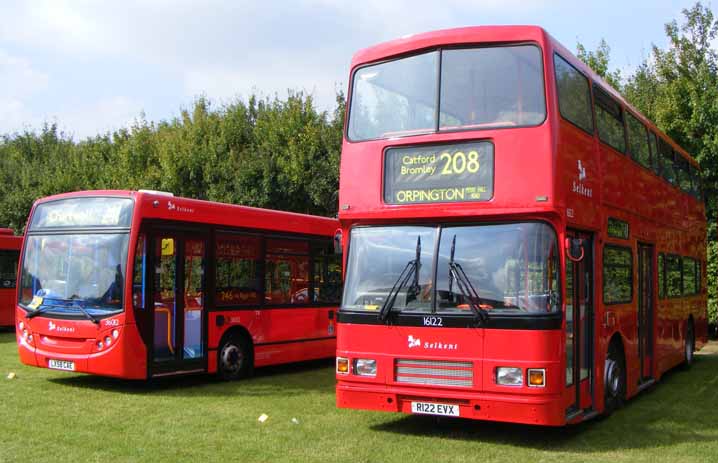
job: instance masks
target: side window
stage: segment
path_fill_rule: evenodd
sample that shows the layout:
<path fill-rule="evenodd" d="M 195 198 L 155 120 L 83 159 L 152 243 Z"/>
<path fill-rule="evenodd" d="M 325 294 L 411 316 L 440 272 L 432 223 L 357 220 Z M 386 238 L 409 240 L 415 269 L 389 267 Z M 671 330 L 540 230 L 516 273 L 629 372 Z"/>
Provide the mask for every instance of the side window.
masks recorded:
<path fill-rule="evenodd" d="M 0 251 L 0 289 L 11 289 L 16 287 L 16 280 L 18 268 L 19 255 L 19 251 L 11 251 Z"/>
<path fill-rule="evenodd" d="M 625 152 L 625 137 L 623 119 L 623 112 L 621 106 L 599 87 L 594 84 L 594 93 L 596 113 L 596 119 L 598 130 L 600 140 L 612 147 L 621 152 Z"/>
<path fill-rule="evenodd" d="M 676 185 L 676 179 L 674 169 L 673 156 L 673 152 L 669 144 L 662 139 L 659 139 L 658 143 L 660 155 L 660 166 L 661 176 L 666 180 L 672 184 Z"/>
<path fill-rule="evenodd" d="M 234 305 L 256 305 L 260 303 L 261 283 L 259 268 L 261 249 L 261 240 L 258 236 L 242 235 L 226 235 L 217 237 L 216 244 L 216 266 L 215 299 L 218 306 Z"/>
<path fill-rule="evenodd" d="M 146 260 L 146 244 L 145 235 L 141 234 L 138 238 L 134 256 L 133 277 L 133 287 L 132 291 L 133 297 L 133 306 L 137 309 L 144 309 L 145 293 L 146 284 L 145 281 L 145 271 L 144 271 Z"/>
<path fill-rule="evenodd" d="M 589 133 L 593 134 L 593 118 L 591 110 L 591 103 L 588 79 L 570 64 L 558 55 L 554 55 L 554 64 L 559 105 L 560 112 L 563 117 Z"/>
<path fill-rule="evenodd" d="M 309 284 L 309 242 L 302 240 L 276 239 L 268 239 L 266 248 L 265 265 L 265 304 L 281 305 L 286 304 L 301 305 L 310 303 Z"/>
<path fill-rule="evenodd" d="M 698 293 L 698 284 L 699 276 L 696 272 L 696 265 L 697 263 L 693 258 L 683 257 L 682 261 L 683 263 L 683 295 L 694 295 Z"/>
<path fill-rule="evenodd" d="M 700 172 L 693 165 L 689 165 L 689 175 L 691 182 L 691 193 L 695 198 L 700 199 Z"/>
<path fill-rule="evenodd" d="M 658 154 L 657 139 L 655 133 L 649 131 L 649 141 L 651 153 L 651 167 L 656 175 L 660 175 L 659 152 Z"/>
<path fill-rule="evenodd" d="M 650 151 L 649 149 L 647 131 L 644 125 L 634 116 L 630 113 L 627 113 L 628 140 L 629 144 L 629 151 L 633 159 L 646 168 L 651 168 Z"/>
<path fill-rule="evenodd" d="M 665 255 L 661 252 L 658 257 L 658 288 L 659 298 L 663 299 L 667 296 L 665 296 Z"/>
<path fill-rule="evenodd" d="M 674 156 L 676 161 L 676 167 L 678 182 L 679 186 L 683 192 L 690 194 L 691 192 L 691 180 L 689 170 L 689 165 L 687 160 L 678 152 L 674 152 Z"/>
<path fill-rule="evenodd" d="M 339 303 L 341 298 L 342 284 L 341 266 L 342 266 L 341 256 L 333 252 L 333 245 L 330 241 L 329 243 L 315 244 L 313 251 L 313 286 L 314 290 L 313 301 L 321 303 Z"/>
<path fill-rule="evenodd" d="M 603 253 L 603 300 L 605 304 L 630 303 L 632 299 L 632 250 L 628 248 L 610 245 L 605 245 Z"/>
<path fill-rule="evenodd" d="M 672 255 L 668 255 L 666 258 L 666 288 L 668 297 L 680 297 L 682 294 L 682 261 L 680 256 Z"/>

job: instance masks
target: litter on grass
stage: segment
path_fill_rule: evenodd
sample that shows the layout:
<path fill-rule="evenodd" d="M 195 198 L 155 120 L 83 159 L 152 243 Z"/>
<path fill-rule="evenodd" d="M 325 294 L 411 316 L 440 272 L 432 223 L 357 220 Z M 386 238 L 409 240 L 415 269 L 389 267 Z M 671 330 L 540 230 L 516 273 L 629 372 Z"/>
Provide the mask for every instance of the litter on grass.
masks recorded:
<path fill-rule="evenodd" d="M 301 422 L 296 418 L 294 416 L 291 420 L 291 421 L 293 424 L 297 425 Z"/>
<path fill-rule="evenodd" d="M 16 373 L 12 372 L 11 372 L 7 375 L 7 379 L 10 380 L 15 379 L 16 377 Z"/>
<path fill-rule="evenodd" d="M 266 422 L 269 417 L 265 414 L 261 414 L 258 419 L 259 422 L 262 423 Z"/>

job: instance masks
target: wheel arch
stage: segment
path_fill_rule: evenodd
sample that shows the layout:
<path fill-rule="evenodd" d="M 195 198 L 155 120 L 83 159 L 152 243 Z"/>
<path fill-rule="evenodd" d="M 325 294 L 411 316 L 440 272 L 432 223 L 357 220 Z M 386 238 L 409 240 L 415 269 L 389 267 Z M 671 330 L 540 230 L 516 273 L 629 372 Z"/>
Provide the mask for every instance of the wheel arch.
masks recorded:
<path fill-rule="evenodd" d="M 255 348 L 254 343 L 252 337 L 250 333 L 246 327 L 242 325 L 233 325 L 225 330 L 221 337 L 217 346 L 217 349 L 220 350 L 227 339 L 232 336 L 236 336 L 247 341 L 247 345 L 249 346 L 252 363 L 251 362 L 252 368 L 254 364 L 255 352 Z"/>

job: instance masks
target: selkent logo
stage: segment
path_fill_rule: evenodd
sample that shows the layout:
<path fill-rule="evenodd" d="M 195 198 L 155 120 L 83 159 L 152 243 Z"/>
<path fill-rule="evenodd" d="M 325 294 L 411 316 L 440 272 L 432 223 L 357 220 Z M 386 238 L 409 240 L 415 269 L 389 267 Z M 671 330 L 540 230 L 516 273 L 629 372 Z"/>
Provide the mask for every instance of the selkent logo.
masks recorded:
<path fill-rule="evenodd" d="M 408 335 L 407 342 L 410 349 L 417 347 L 422 348 L 426 350 L 458 350 L 458 343 L 430 342 L 425 342 L 422 344 L 421 338 L 415 338 L 411 335 Z"/>
<path fill-rule="evenodd" d="M 571 185 L 571 191 L 587 198 L 593 198 L 592 189 L 588 187 L 583 183 L 587 178 L 586 167 L 582 165 L 582 161 L 578 159 L 577 163 L 578 171 L 578 181 L 574 180 Z"/>
<path fill-rule="evenodd" d="M 169 211 L 173 211 L 183 213 L 194 213 L 195 211 L 193 208 L 178 206 L 174 203 L 172 201 L 168 201 L 167 206 Z"/>
<path fill-rule="evenodd" d="M 48 327 L 49 331 L 54 331 L 62 333 L 71 333 L 75 331 L 74 327 L 69 327 L 56 325 L 54 322 L 50 321 L 48 324 Z"/>

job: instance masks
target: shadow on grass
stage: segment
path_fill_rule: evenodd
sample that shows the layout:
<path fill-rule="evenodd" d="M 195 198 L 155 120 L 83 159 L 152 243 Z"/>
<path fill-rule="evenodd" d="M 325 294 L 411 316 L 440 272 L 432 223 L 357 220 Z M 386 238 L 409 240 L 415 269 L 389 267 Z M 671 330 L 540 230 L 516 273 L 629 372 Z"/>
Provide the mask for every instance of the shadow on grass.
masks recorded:
<path fill-rule="evenodd" d="M 15 330 L 13 326 L 8 327 L 0 327 L 0 344 L 12 343 L 16 342 L 15 334 Z"/>
<path fill-rule="evenodd" d="M 148 395 L 189 396 L 245 396 L 249 397 L 266 396 L 280 396 L 312 392 L 334 392 L 334 358 L 259 368 L 255 370 L 253 377 L 236 381 L 222 381 L 214 375 L 204 374 L 162 377 L 146 381 L 137 381 L 87 375 L 79 375 L 51 378 L 47 381 L 63 386 L 99 390 L 111 392 Z"/>
<path fill-rule="evenodd" d="M 446 418 L 438 419 L 429 416 L 409 415 L 373 426 L 375 431 L 469 441 L 477 441 L 542 450 L 592 453 L 628 449 L 652 448 L 687 443 L 714 442 L 718 437 L 718 422 L 713 418 L 714 410 L 718 409 L 718 355 L 704 355 L 698 357 L 693 367 L 687 371 L 677 368 L 664 375 L 659 384 L 629 401 L 626 406 L 609 417 L 597 419 L 576 425 L 559 428 Z"/>

